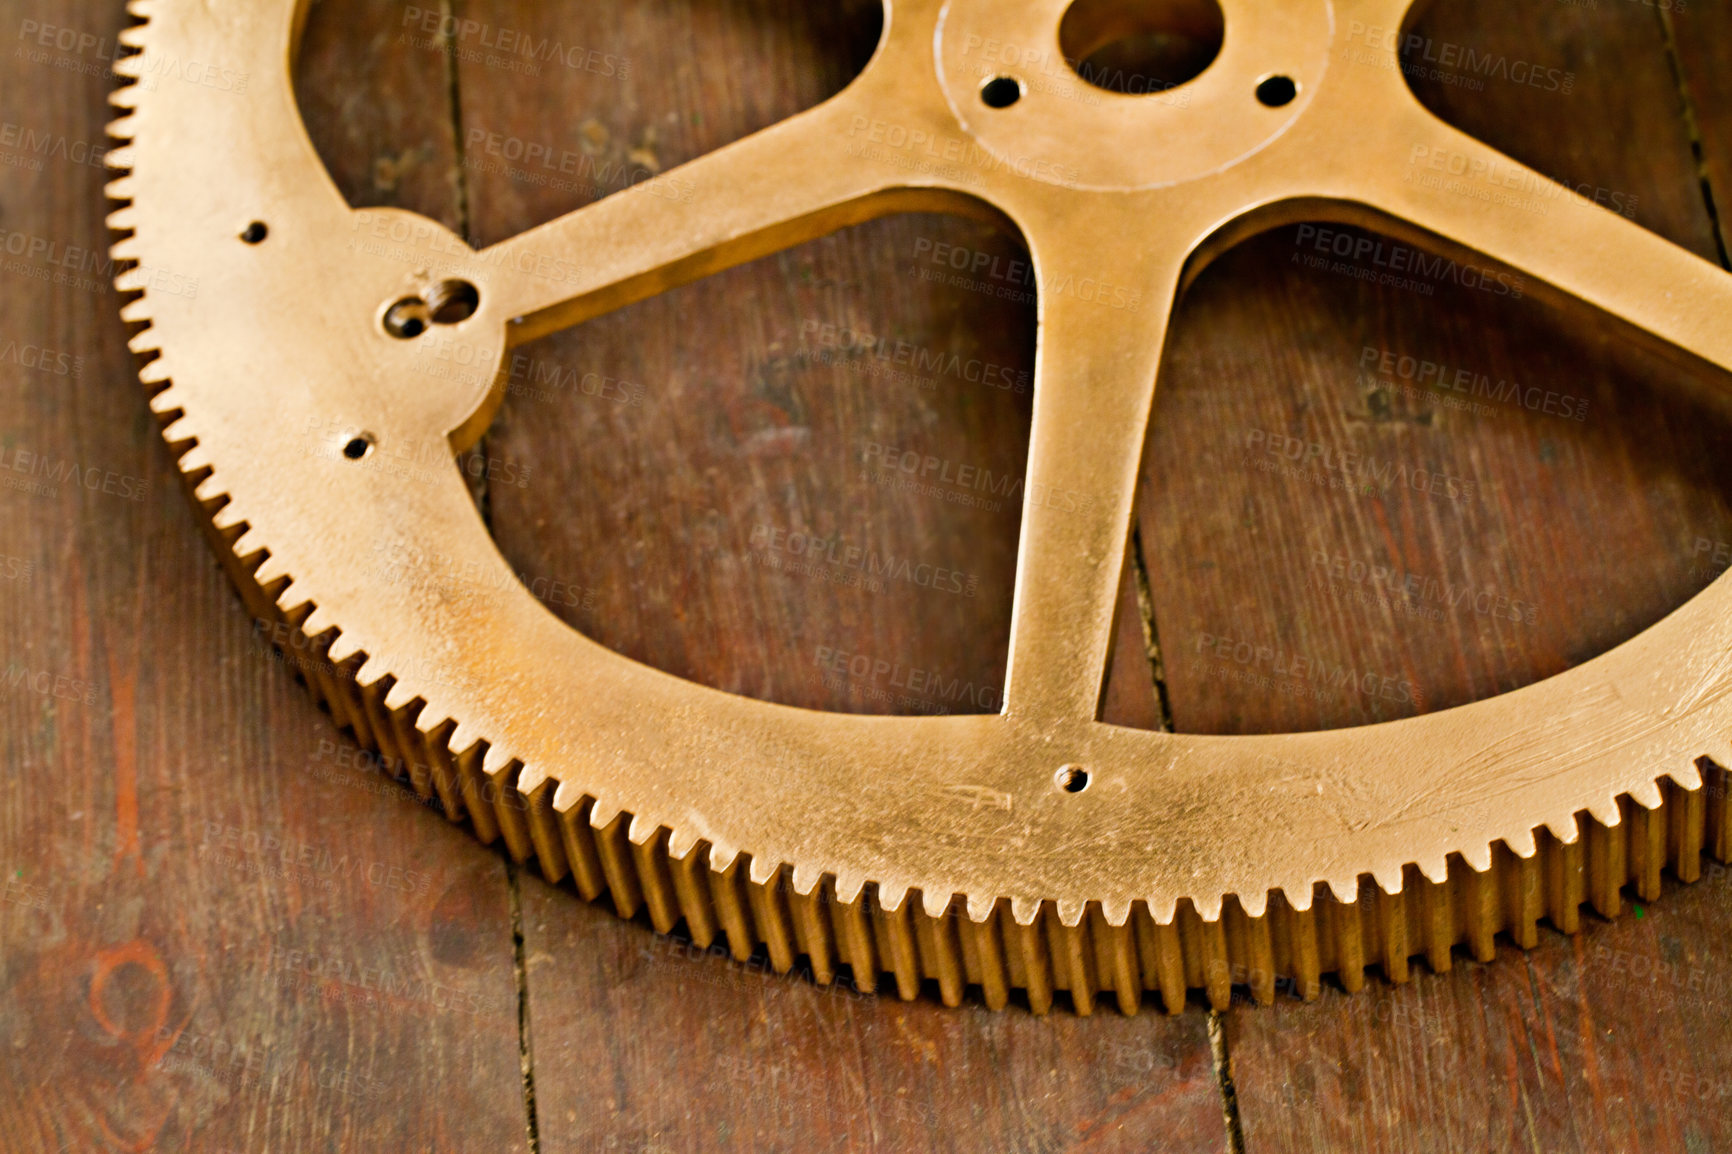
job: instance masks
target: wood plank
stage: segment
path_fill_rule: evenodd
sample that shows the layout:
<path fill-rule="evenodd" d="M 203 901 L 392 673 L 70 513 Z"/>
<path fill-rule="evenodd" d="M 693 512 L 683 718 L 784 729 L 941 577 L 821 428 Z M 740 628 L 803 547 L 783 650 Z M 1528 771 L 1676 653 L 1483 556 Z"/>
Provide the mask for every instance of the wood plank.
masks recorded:
<path fill-rule="evenodd" d="M 1701 152 L 1703 192 L 1715 209 L 1721 263 L 1728 263 L 1727 227 L 1732 214 L 1732 77 L 1725 65 L 1725 47 L 1732 32 L 1732 7 L 1722 0 L 1708 0 L 1704 3 L 1665 5 L 1661 9 L 1678 67 L 1682 92 Z"/>
<path fill-rule="evenodd" d="M 1298 269 L 1294 229 L 1245 245 L 1204 276 L 1184 305 L 1156 412 L 1141 524 L 1177 728 L 1210 733 L 1328 728 L 1433 710 L 1504 692 L 1568 668 L 1641 631 L 1720 573 L 1713 555 L 1728 523 L 1728 411 L 1672 363 L 1627 347 L 1594 318 L 1445 284 L 1409 293 Z M 1523 958 L 1500 938 L 1496 965 L 1477 965 L 1458 952 L 1448 975 L 1419 966 L 1405 987 L 1373 979 L 1351 999 L 1329 982 L 1320 1001 L 1232 1011 L 1227 1032 L 1244 1143 L 1248 1150 L 1702 1149 L 1726 1144 L 1721 1118 L 1696 1103 L 1727 1081 L 1727 1056 L 1705 1041 L 1720 1028 L 1714 1011 L 1668 988 L 1726 981 L 1710 957 L 1732 917 L 1725 890 L 1713 884 L 1669 895 L 1643 917 L 1608 924 L 1589 914 L 1574 941 L 1542 927 L 1538 949 Z M 1542 171 L 1610 199 L 1644 225 L 1710 259 L 1717 252 L 1657 15 L 1641 5 L 1473 4 L 1437 5 L 1417 27 L 1416 86 L 1433 110 Z M 1405 493 L 1348 494 L 1266 471 L 1252 432 L 1365 453 L 1457 478 L 1470 500 Z M 1438 389 L 1379 370 L 1385 352 L 1535 386 L 1587 403 L 1582 421 L 1491 400 L 1480 410 L 1446 406 Z M 1229 636 L 1412 686 L 1414 701 L 1322 689 L 1204 641 Z M 1569 93 L 1487 79 L 1477 90 L 1439 63 L 1444 47 L 1574 75 Z M 1624 977 L 1635 958 L 1673 961 L 1659 983 Z M 1534 227 L 1567 226 L 1569 209 L 1555 209 Z M 1449 587 L 1467 588 L 1467 601 L 1451 605 Z"/>
<path fill-rule="evenodd" d="M 536 344 L 488 439 L 485 452 L 529 479 L 488 488 L 490 523 L 504 553 L 565 620 L 613 648 L 671 672 L 742 694 L 842 712 L 993 711 L 1002 677 L 1028 426 L 1033 319 L 1022 289 L 1027 260 L 1013 242 L 969 222 L 910 216 L 877 222 L 716 277 Z M 1144 1149 L 1156 1117 L 1178 1149 L 1222 1149 L 1225 1130 L 1203 1018 L 1036 1019 L 1020 1007 L 989 1015 L 975 990 L 961 1013 L 942 1011 L 934 989 L 914 1003 L 839 993 L 713 957 L 689 958 L 684 948 L 525 878 L 524 929 L 541 1150 L 591 1150 L 608 1143 L 703 1150 L 904 1149 L 976 1141 L 993 1149 Z M 492 243 L 596 198 L 608 184 L 553 183 L 501 170 L 489 142 L 536 141 L 591 176 L 649 140 L 666 168 L 808 106 L 839 87 L 863 59 L 858 4 L 836 11 L 791 3 L 666 1 L 616 10 L 500 1 L 463 10 L 486 27 L 561 39 L 630 62 L 629 77 L 553 68 L 535 77 L 466 61 L 460 82 L 473 235 Z M 802 573 L 790 533 L 879 550 L 957 572 L 952 592 L 898 583 L 864 588 L 827 560 Z M 956 356 L 960 370 L 914 375 L 870 355 L 866 335 Z M 986 264 L 975 285 L 953 285 L 948 245 Z M 1141 663 L 1143 712 L 1152 700 L 1146 656 Z M 964 480 L 990 470 L 996 491 Z M 533 383 L 557 370 L 561 388 Z"/>
<path fill-rule="evenodd" d="M 543 1152 L 602 1150 L 610 1140 L 627 1149 L 792 1151 L 937 1149 L 1143 1151 L 1157 1133 L 1163 1149 L 1219 1152 L 1226 1147 L 1222 1113 L 1203 1013 L 1169 1019 L 1150 1010 L 1133 1018 L 1106 1011 L 1084 1019 L 1064 1012 L 1037 1019 L 1020 1007 L 994 1013 L 974 999 L 955 1011 L 939 1005 L 935 990 L 908 1004 L 888 993 L 862 994 L 845 982 L 819 988 L 806 975 L 776 976 L 761 955 L 745 966 L 727 960 L 719 942 L 708 954 L 689 943 L 659 936 L 532 878 L 524 881 L 524 906 L 540 1141 Z"/>
<path fill-rule="evenodd" d="M 0 682 L 0 1005 L 0 1125 L 8 1150 L 139 1150 L 524 1149 L 509 895 L 500 858 L 467 841 L 405 791 L 357 768 L 355 754 L 261 641 L 198 530 L 137 380 L 103 259 L 71 256 L 75 274 L 56 281 L 48 260 L 11 259 L 0 273 L 0 340 L 61 350 L 48 371 L 26 369 L 14 354 L 0 362 L 0 440 L 12 485 L 1 493 Z M 76 161 L 109 121 L 107 59 L 124 15 L 119 0 L 75 0 L 13 12 L 20 44 L 0 64 L 0 97 L 9 121 L 49 141 L 40 166 L 8 164 L 0 176 L 6 231 L 100 254 L 108 247 L 103 169 Z M 315 116 L 334 117 L 371 82 L 403 84 L 383 30 L 397 17 L 390 4 L 322 8 L 305 59 L 330 101 Z M 16 468 L 21 450 L 81 475 L 35 490 Z M 27 42 L 28 21 L 92 36 L 83 51 Z M 414 100 L 405 117 L 436 139 L 443 106 Z"/>

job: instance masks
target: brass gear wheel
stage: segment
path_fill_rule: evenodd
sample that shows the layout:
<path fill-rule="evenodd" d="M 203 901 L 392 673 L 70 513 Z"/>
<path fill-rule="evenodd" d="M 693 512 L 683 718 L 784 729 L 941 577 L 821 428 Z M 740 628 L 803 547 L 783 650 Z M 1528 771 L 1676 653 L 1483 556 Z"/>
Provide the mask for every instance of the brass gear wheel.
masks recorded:
<path fill-rule="evenodd" d="M 707 945 L 721 931 L 741 959 L 762 944 L 778 971 L 806 956 L 819 983 L 845 964 L 865 989 L 889 972 L 906 999 L 928 978 L 951 1006 L 973 985 L 993 1008 L 1021 989 L 1038 1013 L 1063 989 L 1082 1014 L 1110 992 L 1128 1013 L 1153 989 L 1175 1013 L 1195 987 L 1221 1008 L 1237 982 L 1265 1002 L 1281 987 L 1312 998 L 1329 971 L 1352 991 L 1372 964 L 1400 982 L 1414 954 L 1445 970 L 1458 943 L 1487 960 L 1500 930 L 1530 947 L 1540 918 L 1574 932 L 1582 903 L 1614 916 L 1624 884 L 1655 898 L 1664 866 L 1693 881 L 1704 849 L 1726 858 L 1732 672 L 1732 577 L 1620 648 L 1541 684 L 1444 713 L 1340 732 L 1227 738 L 1130 731 L 1097 720 L 1135 484 L 1171 302 L 1208 258 L 1255 231 L 1300 220 L 1335 219 L 1499 261 L 1693 359 L 1732 370 L 1732 277 L 1439 122 L 1406 89 L 1390 36 L 1381 67 L 1347 65 L 1351 35 L 1402 26 L 1408 0 L 1222 0 L 1232 36 L 1182 100 L 1108 94 L 1055 67 L 1064 0 L 886 0 L 883 40 L 861 76 L 822 106 L 480 253 L 438 224 L 398 209 L 351 210 L 326 175 L 299 119 L 289 68 L 309 0 L 132 0 L 115 106 L 114 257 L 152 406 L 246 604 L 294 644 L 313 689 L 361 743 L 412 766 L 415 788 L 546 874 Z M 895 718 L 821 714 L 735 697 L 640 666 L 585 639 L 540 607 L 497 553 L 453 460 L 486 429 L 502 395 L 509 348 L 690 280 L 901 209 L 962 211 L 1010 222 L 1027 238 L 1040 281 L 1040 336 L 1027 490 L 1082 492 L 1083 512 L 1031 499 L 1025 509 L 1003 713 L 983 717 Z M 1541 219 L 1472 187 L 1516 180 L 1556 206 Z M 1139 294 L 1141 309 L 1103 307 L 1102 283 Z"/>

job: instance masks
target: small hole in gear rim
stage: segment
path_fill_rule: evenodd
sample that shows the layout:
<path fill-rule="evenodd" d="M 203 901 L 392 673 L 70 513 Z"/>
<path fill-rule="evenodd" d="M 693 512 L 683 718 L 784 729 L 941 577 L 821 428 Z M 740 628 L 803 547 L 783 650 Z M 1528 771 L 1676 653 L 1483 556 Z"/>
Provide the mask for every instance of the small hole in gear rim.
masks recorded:
<path fill-rule="evenodd" d="M 1077 794 L 1087 789 L 1091 782 L 1091 776 L 1087 770 L 1077 765 L 1065 765 L 1059 769 L 1055 775 L 1055 781 L 1059 788 L 1068 793 Z"/>
<path fill-rule="evenodd" d="M 269 235 L 269 228 L 264 222 L 255 220 L 248 224 L 244 230 L 239 234 L 241 240 L 248 245 L 257 245 L 263 242 Z"/>
<path fill-rule="evenodd" d="M 342 451 L 345 458 L 351 461 L 360 461 L 369 455 L 376 442 L 376 438 L 371 433 L 359 433 L 349 439 Z"/>

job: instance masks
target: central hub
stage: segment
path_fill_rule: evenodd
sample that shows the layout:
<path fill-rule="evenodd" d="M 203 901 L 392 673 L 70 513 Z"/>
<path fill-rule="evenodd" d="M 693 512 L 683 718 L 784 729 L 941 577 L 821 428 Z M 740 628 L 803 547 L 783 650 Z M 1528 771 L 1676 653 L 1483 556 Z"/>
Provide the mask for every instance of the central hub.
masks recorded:
<path fill-rule="evenodd" d="M 964 129 L 1009 169 L 1049 183 L 1101 190 L 1152 188 L 1189 181 L 1236 164 L 1271 142 L 1298 116 L 1321 81 L 1327 64 L 1332 20 L 1330 0 L 1305 0 L 1276 10 L 1244 0 L 950 0 L 939 19 L 937 73 L 948 102 Z"/>

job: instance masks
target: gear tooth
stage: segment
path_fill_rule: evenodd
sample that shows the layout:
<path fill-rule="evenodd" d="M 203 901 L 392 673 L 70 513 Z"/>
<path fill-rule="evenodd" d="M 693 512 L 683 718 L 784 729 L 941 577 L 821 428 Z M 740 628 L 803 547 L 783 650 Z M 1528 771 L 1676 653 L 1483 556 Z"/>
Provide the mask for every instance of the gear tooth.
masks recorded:
<path fill-rule="evenodd" d="M 834 880 L 834 890 L 839 903 L 850 906 L 860 900 L 866 885 L 866 880 L 863 874 L 850 872 L 837 875 Z"/>
<path fill-rule="evenodd" d="M 1490 843 L 1480 843 L 1476 841 L 1461 851 L 1463 858 L 1469 867 L 1477 873 L 1484 873 L 1491 869 L 1492 861 L 1492 848 Z"/>
<path fill-rule="evenodd" d="M 893 882 L 881 881 L 877 883 L 875 896 L 876 904 L 881 911 L 887 914 L 898 912 L 902 909 L 909 895 L 909 889 L 906 885 Z"/>
<path fill-rule="evenodd" d="M 963 943 L 964 955 L 975 959 L 972 968 L 978 975 L 983 999 L 988 1008 L 996 1011 L 1004 1008 L 1009 1002 L 1010 991 L 1015 984 L 1001 935 L 997 903 L 985 905 L 977 918 L 972 898 L 970 898 L 966 920 L 959 922 L 957 927 Z"/>
<path fill-rule="evenodd" d="M 131 79 L 136 81 L 142 79 L 144 75 L 144 57 L 142 53 L 137 53 L 117 57 L 112 64 L 112 71 L 117 76 Z"/>
<path fill-rule="evenodd" d="M 267 587 L 290 576 L 286 562 L 274 554 L 266 558 L 254 575 L 254 580 L 262 587 Z"/>
<path fill-rule="evenodd" d="M 133 16 L 148 21 L 153 15 L 157 6 L 156 0 L 128 0 L 126 7 L 128 13 Z"/>
<path fill-rule="evenodd" d="M 703 861 L 704 855 L 698 851 L 698 843 L 694 843 L 688 852 L 677 856 L 670 854 L 670 865 L 679 906 L 692 939 L 700 948 L 708 949 L 719 931 L 719 925 L 710 890 L 708 870 Z M 668 844 L 672 845 L 672 833 Z"/>
<path fill-rule="evenodd" d="M 791 872 L 791 882 L 793 894 L 800 897 L 810 896 L 822 883 L 824 876 L 824 870 L 810 863 L 797 863 Z"/>
<path fill-rule="evenodd" d="M 107 95 L 107 103 L 112 107 L 131 110 L 137 107 L 142 91 L 139 85 L 135 83 L 127 83 L 109 91 Z"/>
<path fill-rule="evenodd" d="M 282 618 L 292 623 L 311 603 L 303 590 L 302 584 L 291 579 L 279 592 L 276 604 Z"/>
<path fill-rule="evenodd" d="M 553 801 L 557 784 L 544 777 L 533 784 L 529 783 L 530 769 L 525 766 L 520 772 L 514 789 L 524 804 L 524 814 L 530 840 L 544 879 L 550 884 L 557 885 L 570 871 L 560 822 L 554 810 Z M 665 933 L 672 929 L 671 922 L 664 925 L 659 917 L 656 922 L 657 931 Z"/>
<path fill-rule="evenodd" d="M 136 178 L 129 174 L 120 177 L 105 184 L 104 191 L 108 199 L 119 201 L 133 201 L 137 183 Z"/>
<path fill-rule="evenodd" d="M 1107 924 L 1113 927 L 1121 927 L 1127 924 L 1130 916 L 1132 901 L 1128 898 L 1123 898 L 1101 903 L 1101 910 Z"/>
<path fill-rule="evenodd" d="M 1524 860 L 1532 858 L 1537 853 L 1537 843 L 1532 829 L 1522 832 L 1513 834 L 1505 838 L 1503 842 L 1516 857 Z"/>
<path fill-rule="evenodd" d="M 300 625 L 301 631 L 309 638 L 317 638 L 336 627 L 336 622 L 323 605 L 314 605 L 311 613 Z"/>
<path fill-rule="evenodd" d="M 730 951 L 737 961 L 744 962 L 750 959 L 755 949 L 757 938 L 752 926 L 750 907 L 744 896 L 744 883 L 741 876 L 741 857 L 730 851 L 718 859 L 716 849 L 712 847 L 711 871 L 708 875 L 711 897 L 718 924 L 728 939 Z"/>
<path fill-rule="evenodd" d="M 801 892 L 796 885 L 787 895 L 798 949 L 808 958 L 814 983 L 827 987 L 834 981 L 838 959 L 834 930 L 828 913 L 829 897 L 824 875 L 819 873 L 806 892 Z"/>
<path fill-rule="evenodd" d="M 1663 803 L 1660 786 L 1657 780 L 1643 782 L 1630 792 L 1630 796 L 1642 809 L 1650 811 L 1659 809 Z"/>
<path fill-rule="evenodd" d="M 1054 903 L 1054 907 L 1059 923 L 1066 927 L 1074 927 L 1080 924 L 1086 909 L 1086 903 L 1072 899 L 1061 899 Z"/>
<path fill-rule="evenodd" d="M 779 871 L 780 865 L 763 858 L 754 858 L 751 862 L 747 880 L 754 885 L 766 885 Z"/>
<path fill-rule="evenodd" d="M 1267 908 L 1267 893 L 1261 910 L 1254 915 L 1238 895 L 1231 896 L 1224 906 L 1223 917 L 1229 956 L 1235 960 L 1231 975 L 1236 979 L 1241 975 L 1258 1005 L 1270 1005 L 1274 1000 L 1276 973 L 1275 952 L 1270 919 L 1263 915 Z"/>
<path fill-rule="evenodd" d="M 594 802 L 589 818 L 592 828 L 599 829 L 613 824 L 620 814 L 620 807 L 615 803 L 599 799 Z"/>
<path fill-rule="evenodd" d="M 490 748 L 483 741 L 480 756 L 472 761 L 484 784 L 484 798 L 490 802 L 498 828 L 513 859 L 520 863 L 527 862 L 535 853 L 536 848 L 532 837 L 527 813 L 528 802 L 516 787 L 522 763 L 512 760 L 499 770 L 488 774 L 482 767 Z"/>
<path fill-rule="evenodd" d="M 850 966 L 854 988 L 865 993 L 873 993 L 876 989 L 880 968 L 872 926 L 872 912 L 863 885 L 845 890 L 839 881 L 834 893 L 837 904 L 834 908 L 837 945 L 841 957 Z"/>
<path fill-rule="evenodd" d="M 397 681 L 388 690 L 385 700 L 386 707 L 394 711 L 405 709 L 416 699 L 417 694 L 401 681 Z"/>
<path fill-rule="evenodd" d="M 952 904 L 952 897 L 938 890 L 922 890 L 922 909 L 927 918 L 937 920 L 947 917 Z"/>
<path fill-rule="evenodd" d="M 1618 827 L 1622 820 L 1621 811 L 1617 797 L 1609 797 L 1597 805 L 1590 806 L 1588 811 L 1593 820 L 1609 829 Z"/>
<path fill-rule="evenodd" d="M 669 857 L 676 860 L 683 860 L 690 856 L 702 841 L 701 836 L 694 830 L 682 828 L 671 830 L 668 842 Z"/>
<path fill-rule="evenodd" d="M 894 975 L 899 998 L 911 1002 L 918 996 L 921 975 L 918 963 L 914 932 L 911 927 L 910 908 L 907 889 L 892 894 L 895 902 L 887 901 L 882 885 L 878 892 L 876 923 L 880 963 Z"/>
<path fill-rule="evenodd" d="M 1129 911 L 1127 906 L 1125 920 L 1116 925 L 1110 922 L 1102 905 L 1096 903 L 1091 908 L 1088 924 L 1094 947 L 1094 961 L 1099 974 L 1101 987 L 1113 989 L 1120 1011 L 1128 1016 L 1136 1015 L 1141 1005 L 1142 985 L 1133 933 L 1128 923 Z M 1269 980 L 1273 983 L 1272 961 L 1268 966 Z M 1255 958 L 1253 954 L 1253 981 L 1256 982 Z"/>
<path fill-rule="evenodd" d="M 190 418 L 183 415 L 170 423 L 162 431 L 162 436 L 165 442 L 171 445 L 196 439 L 196 431 Z"/>
<path fill-rule="evenodd" d="M 127 47 L 142 50 L 146 45 L 148 24 L 138 24 L 123 28 L 117 35 L 118 42 Z"/>
<path fill-rule="evenodd" d="M 1220 920 L 1223 901 L 1222 895 L 1214 894 L 1192 899 L 1201 917 L 1207 922 L 1216 922 Z"/>
<path fill-rule="evenodd" d="M 136 112 L 129 112 L 128 114 L 111 119 L 105 126 L 105 135 L 112 139 L 121 140 L 132 140 L 136 135 L 138 126 Z"/>
<path fill-rule="evenodd" d="M 213 513 L 211 519 L 213 526 L 220 531 L 226 531 L 237 528 L 246 523 L 246 519 L 240 509 L 231 501 Z"/>
<path fill-rule="evenodd" d="M 201 444 L 196 444 L 179 457 L 178 466 L 183 473 L 192 474 L 212 467 L 207 447 Z M 213 475 L 207 477 L 197 485 L 193 494 L 201 502 L 212 500 L 226 494 L 225 486 Z"/>
<path fill-rule="evenodd" d="M 233 543 L 232 552 L 238 560 L 247 561 L 262 554 L 268 547 L 264 534 L 250 527 Z"/>
<path fill-rule="evenodd" d="M 1158 895 L 1147 899 L 1147 903 L 1151 916 L 1159 925 L 1171 925 L 1176 917 L 1177 899 L 1175 895 Z"/>
<path fill-rule="evenodd" d="M 1076 925 L 1066 925 L 1061 917 L 1047 917 L 1045 924 L 1048 939 L 1054 986 L 1070 992 L 1073 1010 L 1080 1016 L 1092 1016 L 1098 986 L 1089 955 L 1090 951 L 1085 936 L 1085 928 L 1080 919 Z"/>
<path fill-rule="evenodd" d="M 1546 915 L 1558 930 L 1567 934 L 1574 934 L 1580 929 L 1580 907 L 1586 898 L 1585 843 L 1578 835 L 1573 818 L 1569 823 L 1569 839 L 1560 837 L 1553 826 L 1549 826 L 1541 838 L 1540 853 L 1543 878 Z"/>
<path fill-rule="evenodd" d="M 1042 903 L 1037 899 L 1025 897 L 1010 898 L 1010 905 L 1013 919 L 1016 924 L 1026 926 L 1034 924 L 1035 920 L 1039 917 Z"/>
<path fill-rule="evenodd" d="M 935 899 L 932 893 L 923 893 L 922 903 L 914 909 L 917 953 L 921 960 L 924 975 L 936 980 L 943 1005 L 954 1008 L 961 1005 L 966 985 L 966 975 L 961 947 L 958 939 L 956 919 L 950 916 L 952 901 L 944 898 L 934 914 Z"/>
<path fill-rule="evenodd" d="M 734 867 L 740 855 L 739 847 L 734 847 L 712 843 L 709 849 L 709 867 L 714 873 L 721 874 L 726 873 Z"/>
<path fill-rule="evenodd" d="M 110 169 L 131 171 L 136 167 L 137 157 L 136 145 L 126 144 L 111 149 L 104 154 L 104 166 Z M 118 194 L 110 190 L 109 195 L 115 199 L 132 199 L 132 193 L 128 191 Z M 127 183 L 127 177 L 122 180 L 111 182 L 107 187 L 111 190 L 117 185 Z"/>
<path fill-rule="evenodd" d="M 522 793 L 528 794 L 533 792 L 552 780 L 545 767 L 525 765 L 521 773 L 518 787 Z M 555 789 L 558 783 L 553 783 Z"/>
<path fill-rule="evenodd" d="M 1631 876 L 1638 894 L 1645 901 L 1659 900 L 1663 892 L 1661 874 L 1667 862 L 1668 816 L 1661 807 L 1658 787 L 1654 784 L 1655 803 L 1650 805 L 1642 795 L 1646 790 L 1634 794 L 1626 817 L 1629 842 L 1628 857 Z"/>
<path fill-rule="evenodd" d="M 501 772 L 508 766 L 512 759 L 508 751 L 496 746 L 489 746 L 483 761 L 483 772 L 492 777 Z"/>
<path fill-rule="evenodd" d="M 1681 789 L 1687 791 L 1695 791 L 1703 788 L 1704 774 L 1701 762 L 1708 759 L 1697 759 L 1685 762 L 1671 769 L 1666 773 L 1665 778 Z"/>
<path fill-rule="evenodd" d="M 1269 891 L 1259 891 L 1244 895 L 1234 895 L 1234 900 L 1249 919 L 1263 919 L 1268 911 Z"/>
<path fill-rule="evenodd" d="M 152 325 L 148 325 L 132 337 L 127 344 L 131 352 L 140 354 L 160 351 L 160 332 Z M 122 278 L 130 278 L 130 272 L 117 275 L 115 283 L 124 291 L 129 291 L 121 284 Z"/>
<path fill-rule="evenodd" d="M 792 930 L 790 913 L 786 906 L 782 867 L 755 859 L 750 860 L 746 889 L 754 926 L 766 947 L 772 969 L 779 974 L 785 974 L 792 968 L 796 951 Z"/>
<path fill-rule="evenodd" d="M 1054 984 L 1052 974 L 1052 959 L 1048 949 L 1041 903 L 1036 903 L 1033 914 L 1026 922 L 1016 915 L 1006 927 L 1005 937 L 1009 967 L 1014 977 L 1019 974 L 1033 1013 L 1043 1015 L 1049 1012 L 1054 1000 Z"/>
<path fill-rule="evenodd" d="M 968 919 L 972 922 L 978 924 L 984 923 L 993 916 L 998 904 L 997 900 L 978 894 L 968 894 L 965 901 L 965 909 Z"/>
<path fill-rule="evenodd" d="M 1706 792 L 1699 783 L 1696 788 L 1685 788 L 1668 778 L 1666 786 L 1670 848 L 1673 855 L 1672 864 L 1676 875 L 1683 883 L 1692 883 L 1700 879 L 1702 850 L 1705 838 L 1707 805 Z"/>
<path fill-rule="evenodd" d="M 1563 844 L 1573 844 L 1580 840 L 1581 833 L 1577 817 L 1572 814 L 1551 819 L 1545 823 L 1544 828 L 1552 838 Z"/>
<path fill-rule="evenodd" d="M 152 412 L 160 416 L 169 414 L 177 410 L 183 409 L 179 391 L 172 386 L 157 393 L 148 399 L 148 405 Z M 160 357 L 158 362 L 151 362 L 152 365 L 160 363 Z M 146 385 L 153 382 L 145 380 Z"/>
<path fill-rule="evenodd" d="M 1357 901 L 1357 886 L 1350 900 L 1344 902 L 1339 891 L 1332 885 L 1333 900 L 1324 909 L 1328 931 L 1335 944 L 1336 973 L 1344 988 L 1351 994 L 1363 988 L 1366 957 L 1363 904 Z"/>
<path fill-rule="evenodd" d="M 1327 908 L 1327 898 L 1320 904 L 1316 899 L 1315 886 L 1304 895 L 1304 909 L 1295 906 L 1292 893 L 1283 894 L 1279 906 L 1285 926 L 1294 993 L 1306 1002 L 1318 1000 L 1322 992 L 1322 961 L 1326 947 L 1332 951 L 1333 942 L 1328 935 L 1329 922 L 1319 907 Z"/>
<path fill-rule="evenodd" d="M 362 647 L 358 639 L 350 632 L 340 630 L 331 642 L 327 653 L 328 659 L 337 664 L 344 663 L 361 652 Z"/>
<path fill-rule="evenodd" d="M 453 750 L 460 750 L 466 752 L 472 751 L 482 740 L 482 735 L 473 725 L 459 721 L 452 732 L 450 739 Z M 477 753 L 476 772 L 483 772 L 479 759 L 481 754 Z"/>
<path fill-rule="evenodd" d="M 148 323 L 152 318 L 152 309 L 147 298 L 141 297 L 122 306 L 120 313 L 121 319 L 128 323 Z M 154 379 L 166 380 L 165 376 Z M 145 370 L 141 370 L 141 380 Z M 164 371 L 158 368 L 158 372 Z"/>
<path fill-rule="evenodd" d="M 116 241 L 109 248 L 110 258 L 117 262 L 138 261 L 142 256 L 142 249 L 136 237 L 129 236 Z M 130 227 L 128 226 L 118 226 L 114 223 L 117 218 L 130 219 L 131 209 L 123 209 L 109 216 L 109 228 Z"/>
<path fill-rule="evenodd" d="M 1294 911 L 1302 913 L 1310 911 L 1314 900 L 1315 884 L 1299 885 L 1295 884 L 1284 887 L 1280 892 L 1282 898 Z"/>

